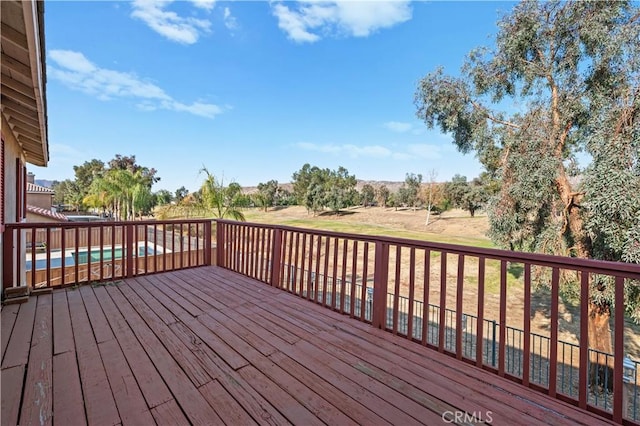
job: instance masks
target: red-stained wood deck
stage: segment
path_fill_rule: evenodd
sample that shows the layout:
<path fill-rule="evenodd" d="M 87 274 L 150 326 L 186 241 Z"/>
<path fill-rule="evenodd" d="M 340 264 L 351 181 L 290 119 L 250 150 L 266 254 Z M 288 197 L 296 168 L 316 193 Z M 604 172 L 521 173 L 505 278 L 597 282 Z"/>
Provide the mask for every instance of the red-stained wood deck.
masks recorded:
<path fill-rule="evenodd" d="M 214 266 L 186 270 L 126 280 L 114 284 L 53 291 L 50 295 L 32 296 L 26 304 L 4 306 L 1 313 L 2 369 L 2 426 L 33 424 L 79 425 L 282 424 L 316 425 L 443 424 L 458 419 L 460 424 L 491 420 L 495 424 L 519 424 L 592 425 L 606 422 L 588 413 L 457 360 L 266 285 Z"/>

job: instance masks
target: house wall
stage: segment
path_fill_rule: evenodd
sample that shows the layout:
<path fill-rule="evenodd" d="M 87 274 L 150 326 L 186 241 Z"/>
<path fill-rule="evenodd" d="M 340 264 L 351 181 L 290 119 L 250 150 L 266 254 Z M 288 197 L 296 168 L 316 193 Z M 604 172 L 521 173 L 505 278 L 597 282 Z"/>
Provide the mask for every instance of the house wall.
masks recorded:
<path fill-rule="evenodd" d="M 25 160 L 22 149 L 18 144 L 12 132 L 6 130 L 10 128 L 3 115 L 2 117 L 2 141 L 4 152 L 3 164 L 4 175 L 2 188 L 4 203 L 3 207 L 4 211 L 4 223 L 15 223 L 18 210 L 16 192 L 16 188 L 18 172 L 16 169 L 16 159 Z M 4 259 L 4 250 L 6 249 L 3 245 L 4 238 L 0 238 L 0 259 Z M 0 262 L 0 280 L 2 280 L 4 275 L 4 262 Z M 23 284 L 25 277 L 25 271 L 23 270 L 19 281 Z M 23 237 L 21 251 L 23 257 L 25 252 L 24 239 Z M 4 229 L 2 229 L 2 237 L 4 237 Z M 24 195 L 24 186 L 21 189 Z M 3 283 L 4 287 L 8 283 Z M 13 248 L 8 249 L 13 251 Z M 16 275 L 14 270 L 14 277 Z"/>
<path fill-rule="evenodd" d="M 52 202 L 53 196 L 47 193 L 27 193 L 27 204 L 33 206 L 42 208 L 48 210 L 50 210 L 52 206 Z M 29 222 L 33 221 L 33 220 L 28 213 L 27 218 Z"/>
<path fill-rule="evenodd" d="M 27 222 L 48 223 L 60 223 L 60 220 L 59 220 L 45 216 L 40 215 L 29 212 L 27 212 Z"/>

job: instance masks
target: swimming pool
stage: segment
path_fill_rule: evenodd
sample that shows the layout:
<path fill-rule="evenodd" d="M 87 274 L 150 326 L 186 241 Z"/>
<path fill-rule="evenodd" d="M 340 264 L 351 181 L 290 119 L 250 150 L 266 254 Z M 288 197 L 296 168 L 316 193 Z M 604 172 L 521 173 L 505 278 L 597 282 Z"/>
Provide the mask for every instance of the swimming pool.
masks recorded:
<path fill-rule="evenodd" d="M 126 254 L 126 249 L 119 247 L 98 249 L 78 251 L 67 251 L 64 257 L 65 267 L 76 265 L 76 258 L 78 265 L 89 263 L 89 257 L 92 264 L 99 263 L 102 254 L 103 261 L 107 262 L 113 259 L 122 259 Z M 62 266 L 62 253 L 59 251 L 51 253 L 50 264 L 50 268 L 58 268 Z M 35 263 L 35 270 L 44 270 L 47 266 L 47 257 L 40 254 Z M 138 245 L 137 257 L 145 257 L 145 243 Z M 25 267 L 26 271 L 32 270 L 32 259 L 28 254 Z M 154 255 L 156 250 L 151 246 L 147 246 L 146 251 L 147 255 Z M 162 254 L 162 250 L 158 250 L 158 254 Z"/>

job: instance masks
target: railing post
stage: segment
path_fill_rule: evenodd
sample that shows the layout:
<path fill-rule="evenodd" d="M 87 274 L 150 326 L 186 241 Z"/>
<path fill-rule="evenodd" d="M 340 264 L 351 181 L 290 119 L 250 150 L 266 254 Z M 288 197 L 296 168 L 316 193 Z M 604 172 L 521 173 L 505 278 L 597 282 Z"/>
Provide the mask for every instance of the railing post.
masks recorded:
<path fill-rule="evenodd" d="M 3 290 L 13 286 L 14 280 L 14 258 L 15 254 L 13 234 L 14 234 L 14 230 L 10 228 L 6 227 L 3 233 L 3 247 L 2 245 L 3 253 L 3 277 L 2 275 L 3 283 Z M 3 295 L 4 297 L 4 290 Z"/>
<path fill-rule="evenodd" d="M 129 223 L 125 225 L 125 230 L 126 234 L 125 238 L 126 264 L 126 277 L 130 278 L 134 276 L 133 251 L 134 253 L 134 224 Z"/>
<path fill-rule="evenodd" d="M 375 251 L 374 278 L 373 304 L 372 321 L 373 326 L 380 329 L 386 329 L 386 316 L 387 294 L 388 277 L 389 255 L 389 244 L 382 242 L 376 242 Z"/>
<path fill-rule="evenodd" d="M 271 262 L 271 280 L 270 285 L 276 287 L 280 287 L 280 281 L 281 277 L 280 274 L 281 270 L 282 243 L 283 237 L 281 229 L 276 228 L 274 231 L 274 241 L 272 245 Z"/>
<path fill-rule="evenodd" d="M 217 266 L 225 268 L 227 266 L 225 262 L 226 254 L 227 247 L 225 243 L 226 236 L 225 235 L 225 224 L 220 222 L 221 221 L 216 221 L 216 262 Z"/>
<path fill-rule="evenodd" d="M 211 221 L 207 220 L 204 224 L 204 264 L 209 267 L 212 263 L 212 258 L 211 254 L 212 250 L 212 234 L 211 236 L 212 229 L 212 225 Z"/>

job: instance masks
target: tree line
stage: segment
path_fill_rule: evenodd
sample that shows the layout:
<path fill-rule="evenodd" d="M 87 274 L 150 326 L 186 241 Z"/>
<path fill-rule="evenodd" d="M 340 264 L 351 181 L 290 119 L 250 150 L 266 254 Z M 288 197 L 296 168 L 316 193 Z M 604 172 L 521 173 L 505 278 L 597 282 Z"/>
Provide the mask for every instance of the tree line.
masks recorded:
<path fill-rule="evenodd" d="M 468 181 L 465 176 L 455 175 L 451 182 L 423 182 L 421 174 L 407 173 L 405 180 L 397 191 L 392 191 L 385 185 L 374 186 L 368 183 L 356 190 L 357 180 L 344 166 L 334 170 L 305 164 L 291 176 L 291 192 L 274 180 L 259 183 L 255 192 L 247 194 L 238 182 L 226 183 L 204 167 L 200 171 L 203 176 L 202 184 L 198 190 L 190 192 L 183 186 L 173 192 L 163 189 L 153 192 L 152 185 L 160 180 L 155 169 L 137 164 L 135 155 L 127 156 L 116 154 L 114 158 L 106 163 L 95 158 L 73 167 L 75 178 L 53 183 L 54 203 L 76 211 L 89 211 L 120 220 L 131 220 L 148 216 L 157 213 L 161 218 L 180 217 L 219 217 L 243 219 L 242 208 L 258 207 L 266 211 L 278 207 L 294 205 L 305 206 L 309 212 L 316 215 L 326 210 L 337 215 L 343 209 L 358 206 L 366 207 L 375 206 L 399 208 L 426 209 L 436 214 L 451 208 L 460 208 L 466 210 L 473 216 L 477 210 L 481 209 L 489 198 L 491 189 L 481 177 Z"/>

